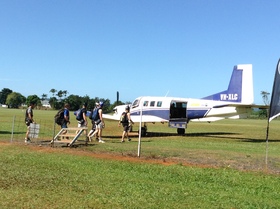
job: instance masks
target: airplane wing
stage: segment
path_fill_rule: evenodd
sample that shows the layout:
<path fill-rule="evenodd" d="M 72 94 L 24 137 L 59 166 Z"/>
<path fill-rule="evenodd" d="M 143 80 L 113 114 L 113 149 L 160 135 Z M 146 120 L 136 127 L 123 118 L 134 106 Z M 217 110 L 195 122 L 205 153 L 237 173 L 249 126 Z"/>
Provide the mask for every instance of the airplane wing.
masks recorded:
<path fill-rule="evenodd" d="M 213 106 L 211 110 L 209 110 L 209 112 L 206 117 L 202 118 L 194 119 L 190 120 L 193 122 L 212 122 L 224 119 L 236 119 L 247 118 L 248 114 L 248 111 L 251 111 L 252 108 L 267 109 L 270 107 L 266 105 L 245 104 L 230 103 L 229 104 L 225 104 Z M 219 110 L 220 109 L 227 109 L 224 112 Z"/>
<path fill-rule="evenodd" d="M 228 117 L 209 117 L 203 118 L 193 119 L 189 121 L 196 122 L 213 122 L 225 119 L 227 118 L 228 119 L 236 119 L 247 118 L 247 114 L 239 114 L 241 115 L 236 115 Z"/>
<path fill-rule="evenodd" d="M 125 111 L 125 107 L 128 105 L 120 105 L 116 107 L 115 107 L 113 111 L 115 112 L 112 114 L 105 114 L 101 115 L 104 116 L 102 117 L 106 119 L 115 120 L 119 121 L 122 113 Z"/>
<path fill-rule="evenodd" d="M 103 114 L 102 117 L 106 119 L 113 120 L 120 120 L 120 116 L 118 115 L 112 114 L 114 115 L 107 114 Z"/>
<path fill-rule="evenodd" d="M 229 103 L 231 104 L 226 104 L 214 106 L 212 107 L 215 108 L 230 107 L 237 107 L 252 108 L 267 109 L 270 107 L 267 105 L 261 105 L 249 104 L 245 104 L 235 103 L 237 104 L 233 103 Z"/>
<path fill-rule="evenodd" d="M 212 122 L 225 119 L 224 117 L 206 117 L 208 118 L 203 118 L 193 119 L 189 121 L 196 122 L 210 122 L 208 123 Z"/>

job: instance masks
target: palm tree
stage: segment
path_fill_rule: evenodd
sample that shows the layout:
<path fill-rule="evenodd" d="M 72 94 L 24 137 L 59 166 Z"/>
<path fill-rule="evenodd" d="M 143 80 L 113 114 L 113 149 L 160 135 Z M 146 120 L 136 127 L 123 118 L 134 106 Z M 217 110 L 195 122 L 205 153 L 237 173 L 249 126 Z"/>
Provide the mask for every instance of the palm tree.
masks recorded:
<path fill-rule="evenodd" d="M 265 91 L 261 91 L 262 98 L 265 105 L 268 105 L 269 103 L 268 95 L 270 95 L 270 93 Z"/>
<path fill-rule="evenodd" d="M 64 96 L 64 100 L 65 99 L 68 93 L 67 90 L 65 90 L 62 92 Z"/>
<path fill-rule="evenodd" d="M 41 97 L 42 101 L 46 100 L 47 98 L 47 94 L 42 94 Z"/>
<path fill-rule="evenodd" d="M 57 95 L 61 101 L 61 97 L 63 96 L 63 91 L 61 90 L 60 89 L 57 93 Z"/>
<path fill-rule="evenodd" d="M 54 94 L 58 91 L 56 89 L 52 89 L 50 91 L 53 95 L 54 98 Z"/>

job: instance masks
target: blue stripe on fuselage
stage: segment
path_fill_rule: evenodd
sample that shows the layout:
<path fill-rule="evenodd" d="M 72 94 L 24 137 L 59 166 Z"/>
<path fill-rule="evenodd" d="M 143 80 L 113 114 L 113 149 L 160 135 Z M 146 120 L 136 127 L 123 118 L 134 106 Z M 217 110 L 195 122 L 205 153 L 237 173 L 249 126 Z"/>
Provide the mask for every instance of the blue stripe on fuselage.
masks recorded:
<path fill-rule="evenodd" d="M 202 109 L 204 110 L 200 109 L 201 110 L 196 109 L 198 110 L 188 110 L 188 119 L 190 120 L 192 119 L 203 118 L 208 111 L 210 109 Z"/>
<path fill-rule="evenodd" d="M 142 115 L 150 116 L 154 116 L 159 117 L 165 120 L 169 120 L 170 118 L 169 119 L 170 110 L 168 109 L 145 109 L 142 111 Z M 189 120 L 199 118 L 203 118 L 208 111 L 210 109 L 191 109 L 187 110 L 187 117 Z M 140 115 L 140 111 L 135 112 L 131 111 L 131 116 L 138 116 Z"/>
<path fill-rule="evenodd" d="M 169 116 L 170 110 L 168 109 L 143 109 L 142 111 L 142 115 L 153 116 L 159 117 L 165 120 L 169 120 Z M 131 111 L 131 116 L 138 116 L 140 115 L 140 111 L 134 112 L 135 111 Z"/>

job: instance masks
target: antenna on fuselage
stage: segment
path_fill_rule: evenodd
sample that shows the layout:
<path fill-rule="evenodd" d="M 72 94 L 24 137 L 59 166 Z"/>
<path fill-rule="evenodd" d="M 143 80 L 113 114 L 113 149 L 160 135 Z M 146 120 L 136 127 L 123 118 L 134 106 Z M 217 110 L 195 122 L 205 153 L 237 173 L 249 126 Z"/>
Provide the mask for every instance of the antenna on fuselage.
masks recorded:
<path fill-rule="evenodd" d="M 169 90 L 168 90 L 165 96 L 166 98 L 169 93 Z"/>

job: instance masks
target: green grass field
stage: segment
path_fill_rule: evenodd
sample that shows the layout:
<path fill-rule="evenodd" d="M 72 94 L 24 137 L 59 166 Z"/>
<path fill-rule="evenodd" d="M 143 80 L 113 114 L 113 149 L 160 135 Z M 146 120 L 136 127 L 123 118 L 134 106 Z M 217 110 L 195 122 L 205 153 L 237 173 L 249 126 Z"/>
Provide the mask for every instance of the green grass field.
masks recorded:
<path fill-rule="evenodd" d="M 280 203 L 279 196 L 280 190 L 279 185 L 280 159 L 279 155 L 280 143 L 278 132 L 280 121 L 276 120 L 270 124 L 267 170 L 265 165 L 266 147 L 266 120 L 224 120 L 213 123 L 200 123 L 190 122 L 186 136 L 176 136 L 176 129 L 169 129 L 166 124 L 152 124 L 148 126 L 149 135 L 141 140 L 141 157 L 137 158 L 138 144 L 138 136 L 133 132 L 132 142 L 120 143 L 120 137 L 122 129 L 117 126 L 117 122 L 107 121 L 103 137 L 105 144 L 93 142 L 86 146 L 82 145 L 72 148 L 58 146 L 54 148 L 44 144 L 40 146 L 40 140 L 52 139 L 53 133 L 53 116 L 56 111 L 44 111 L 34 110 L 35 120 L 41 124 L 43 131 L 36 142 L 28 146 L 24 145 L 22 137 L 26 129 L 23 123 L 23 110 L 13 110 L 0 108 L 0 208 L 207 208 L 279 208 Z M 13 116 L 17 127 L 11 144 L 11 135 Z M 76 122 L 73 116 L 71 126 L 76 127 Z M 138 129 L 136 123 L 134 131 Z"/>

